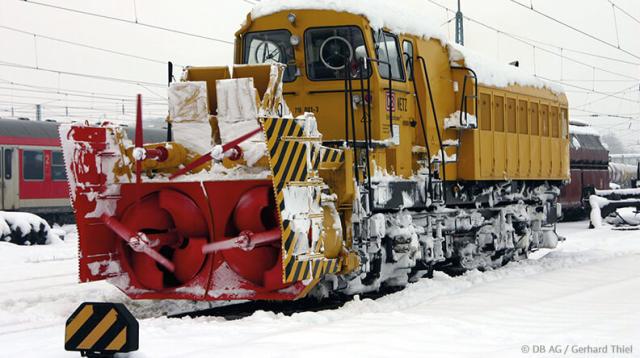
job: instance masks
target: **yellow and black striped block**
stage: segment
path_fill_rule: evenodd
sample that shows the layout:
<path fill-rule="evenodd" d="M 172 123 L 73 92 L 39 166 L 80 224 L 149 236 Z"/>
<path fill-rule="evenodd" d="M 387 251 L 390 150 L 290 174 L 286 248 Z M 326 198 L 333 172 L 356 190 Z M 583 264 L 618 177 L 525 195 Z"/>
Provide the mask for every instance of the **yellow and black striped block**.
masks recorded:
<path fill-rule="evenodd" d="M 298 120 L 287 118 L 266 118 L 263 123 L 273 181 L 274 191 L 281 219 L 283 267 L 283 282 L 296 282 L 313 278 L 319 278 L 325 274 L 338 272 L 340 268 L 340 259 L 326 259 L 323 255 L 322 243 L 318 241 L 303 255 L 296 255 L 295 250 L 299 242 L 309 239 L 308 235 L 303 235 L 293 229 L 293 223 L 282 215 L 286 208 L 284 193 L 285 188 L 297 186 L 309 188 L 314 201 L 320 208 L 321 191 L 324 186 L 322 179 L 317 174 L 318 168 L 324 163 L 345 161 L 343 151 L 321 146 L 317 137 L 306 137 L 303 128 Z M 315 214 L 307 212 L 302 214 L 311 218 Z M 322 215 L 312 220 L 322 220 Z"/>
<path fill-rule="evenodd" d="M 92 352 L 99 352 L 103 354 L 111 354 L 121 352 L 130 352 L 138 349 L 139 327 L 136 320 L 123 304 L 115 303 L 84 303 L 67 319 L 65 331 L 65 350 L 69 351 Z"/>
<path fill-rule="evenodd" d="M 317 159 L 317 168 L 322 169 L 336 169 L 341 166 L 345 159 L 345 155 L 343 150 L 326 147 L 322 146 L 320 150 L 320 154 Z"/>

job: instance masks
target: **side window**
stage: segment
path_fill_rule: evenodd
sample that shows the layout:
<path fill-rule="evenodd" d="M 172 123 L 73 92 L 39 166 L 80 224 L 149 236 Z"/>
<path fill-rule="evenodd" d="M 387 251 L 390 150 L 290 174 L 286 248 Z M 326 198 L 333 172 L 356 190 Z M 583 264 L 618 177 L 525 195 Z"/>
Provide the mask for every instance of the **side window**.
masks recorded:
<path fill-rule="evenodd" d="M 51 170 L 51 176 L 52 180 L 57 181 L 65 181 L 66 179 L 65 169 L 63 157 L 62 152 L 58 151 L 52 151 Z"/>
<path fill-rule="evenodd" d="M 531 113 L 531 134 L 534 135 L 538 136 L 540 132 L 539 117 L 538 103 L 530 103 Z"/>
<path fill-rule="evenodd" d="M 403 56 L 400 55 L 398 39 L 395 35 L 384 31 L 373 32 L 376 46 L 376 52 L 378 60 L 382 61 L 378 66 L 380 74 L 382 78 L 389 79 L 389 67 L 391 67 L 391 79 L 401 81 L 405 80 L 403 68 Z"/>
<path fill-rule="evenodd" d="M 500 96 L 494 96 L 495 107 L 494 122 L 494 130 L 498 132 L 504 132 L 504 97 Z"/>
<path fill-rule="evenodd" d="M 550 115 L 551 120 L 551 124 L 552 136 L 555 138 L 559 138 L 560 132 L 560 125 L 558 115 L 558 107 L 552 107 L 551 110 L 551 117 Z"/>
<path fill-rule="evenodd" d="M 527 101 L 521 100 L 519 101 L 518 110 L 518 130 L 520 134 L 528 134 L 528 130 Z"/>
<path fill-rule="evenodd" d="M 23 174 L 24 180 L 44 180 L 44 154 L 42 151 L 24 150 L 23 153 Z"/>
<path fill-rule="evenodd" d="M 568 139 L 568 111 L 566 108 L 562 108 L 564 109 L 561 109 L 561 135 L 563 139 Z"/>
<path fill-rule="evenodd" d="M 548 105 L 541 105 L 541 109 L 542 131 L 542 136 L 544 137 L 548 137 L 549 135 L 549 114 Z"/>
<path fill-rule="evenodd" d="M 12 178 L 12 159 L 13 149 L 4 149 L 3 159 L 4 169 L 4 176 L 6 180 L 8 180 Z"/>
<path fill-rule="evenodd" d="M 480 130 L 486 130 L 490 131 L 492 127 L 491 110 L 492 109 L 491 104 L 491 94 L 482 93 L 480 96 L 480 119 L 479 117 L 480 125 Z"/>
<path fill-rule="evenodd" d="M 512 98 L 507 98 L 507 131 L 510 133 L 516 133 L 516 114 L 517 116 L 516 100 Z"/>
<path fill-rule="evenodd" d="M 408 79 L 412 81 L 413 79 L 414 54 L 413 44 L 411 41 L 405 40 L 403 43 L 403 54 L 404 62 Z"/>

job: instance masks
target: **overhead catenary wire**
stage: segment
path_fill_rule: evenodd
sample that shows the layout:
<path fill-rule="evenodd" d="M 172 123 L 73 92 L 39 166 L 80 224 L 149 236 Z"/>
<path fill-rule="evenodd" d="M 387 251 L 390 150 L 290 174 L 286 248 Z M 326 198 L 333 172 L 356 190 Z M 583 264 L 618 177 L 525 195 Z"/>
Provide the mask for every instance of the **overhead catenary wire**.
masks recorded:
<path fill-rule="evenodd" d="M 537 14 L 572 30 L 596 41 L 618 50 L 624 53 L 637 59 L 640 59 L 640 56 L 635 54 L 630 51 L 616 45 L 612 43 L 571 25 L 548 14 L 538 10 L 532 6 L 530 7 L 518 1 L 514 0 L 508 0 L 511 2 L 520 6 Z"/>
<path fill-rule="evenodd" d="M 102 47 L 90 45 L 73 41 L 63 39 L 41 34 L 28 31 L 4 25 L 0 25 L 0 29 L 4 29 L 10 31 L 32 36 L 34 37 L 34 41 L 38 38 L 46 39 L 79 47 L 100 51 L 117 55 L 136 59 L 150 62 L 159 64 L 166 65 L 168 61 L 161 60 L 138 55 L 136 55 Z M 173 64 L 184 68 L 184 66 L 175 63 Z M 37 67 L 37 60 L 36 65 Z"/>
<path fill-rule="evenodd" d="M 5 101 L 0 99 L 0 103 L 5 104 L 13 104 L 25 106 L 29 106 L 42 105 L 43 107 L 47 107 L 77 109 L 91 110 L 106 111 L 104 110 L 111 111 L 117 113 L 121 111 L 119 106 L 115 104 L 112 106 L 80 106 L 55 104 L 53 103 L 60 102 L 63 99 L 54 99 L 50 101 L 44 102 L 36 102 L 38 103 L 31 102 L 27 102 Z"/>
<path fill-rule="evenodd" d="M 606 94 L 604 92 L 600 92 L 605 96 L 588 102 L 581 105 L 575 106 L 577 108 L 585 107 L 587 106 L 601 101 L 612 97 L 617 97 L 617 95 L 621 94 L 628 93 L 637 89 L 637 85 L 635 84 L 631 86 L 626 88 L 612 93 Z M 633 100 L 631 101 L 638 102 L 634 100 Z"/>
<path fill-rule="evenodd" d="M 595 83 L 599 82 L 595 76 L 595 69 L 599 70 L 603 72 L 626 78 L 630 81 L 636 82 L 640 82 L 640 79 L 635 77 L 613 71 L 578 60 L 564 55 L 563 52 L 564 49 L 560 47 L 561 53 L 559 54 L 530 42 L 518 36 L 501 30 L 477 20 L 465 16 L 466 19 L 490 30 L 494 31 L 498 34 L 502 34 L 527 45 L 531 46 L 533 50 L 533 62 L 534 76 L 544 80 L 583 90 L 587 93 L 593 93 L 603 95 L 603 98 L 594 100 L 593 102 L 597 102 L 602 99 L 611 98 L 617 98 L 624 101 L 640 104 L 640 101 L 633 100 L 626 98 L 620 97 L 614 94 L 598 91 L 595 90 Z M 588 81 L 594 84 L 593 88 L 587 88 L 573 85 L 566 82 L 573 82 L 560 79 L 560 81 L 554 80 L 537 75 L 537 71 L 536 50 L 540 50 L 579 64 L 591 69 L 594 77 Z M 432 0 L 427 0 L 435 5 L 445 9 L 445 11 L 454 11 L 447 7 Z M 534 41 L 537 43 L 542 43 L 538 41 Z"/>
<path fill-rule="evenodd" d="M 508 37 L 532 47 L 534 52 L 534 57 L 536 51 L 539 50 L 550 54 L 584 66 L 590 68 L 590 69 L 595 68 L 603 72 L 637 81 L 640 81 L 640 78 L 617 72 L 598 66 L 593 65 L 562 54 L 563 53 L 558 53 L 532 43 L 534 41 L 518 35 L 507 32 L 465 15 L 464 18 L 469 21 L 477 24 L 497 33 Z M 452 11 L 453 10 L 433 0 L 426 0 L 429 2 L 439 7 Z M 566 48 L 560 47 L 555 47 L 559 49 L 566 50 Z M 636 64 L 640 66 L 640 63 Z"/>
<path fill-rule="evenodd" d="M 226 40 L 204 35 L 184 31 L 147 23 L 101 14 L 66 7 L 29 0 L 21 0 L 27 4 L 31 4 L 63 11 L 110 20 L 144 27 L 191 37 L 225 44 L 234 45 L 233 41 Z"/>
<path fill-rule="evenodd" d="M 128 107 L 135 108 L 135 102 L 123 102 L 119 100 L 115 100 L 109 101 L 105 100 L 79 99 L 72 99 L 71 102 L 76 103 L 98 103 L 105 104 L 124 105 Z M 62 98 L 58 98 L 44 97 L 28 95 L 19 95 L 3 93 L 0 93 L 0 97 L 5 97 L 29 99 L 38 100 L 63 100 Z M 145 106 L 166 106 L 166 103 L 145 101 Z M 5 88 L 0 87 L 0 91 Z M 68 98 L 64 98 L 64 100 L 68 100 Z"/>
<path fill-rule="evenodd" d="M 640 66 L 640 62 L 635 62 L 617 58 L 597 54 L 564 46 L 561 46 L 519 35 L 500 30 L 496 28 L 464 15 L 465 19 L 494 31 L 498 31 L 510 37 L 516 37 L 520 39 L 560 50 L 562 52 L 566 51 L 605 60 L 636 66 Z M 437 6 L 442 8 L 446 11 L 453 11 L 453 10 L 439 3 L 432 0 L 426 0 L 429 2 Z M 442 26 L 446 25 L 448 22 L 441 25 Z"/>
<path fill-rule="evenodd" d="M 568 108 L 573 111 L 577 111 L 587 113 L 605 115 L 614 115 L 613 113 L 608 113 L 600 111 L 596 111 L 585 109 L 570 107 L 572 108 Z M 632 117 L 634 119 L 639 119 L 640 121 L 640 118 L 634 118 L 631 116 L 636 116 L 640 115 L 640 112 L 637 112 L 633 113 L 615 113 L 615 115 L 617 115 Z"/>
<path fill-rule="evenodd" d="M 136 102 L 135 95 L 128 96 L 121 94 L 117 94 L 106 92 L 102 92 L 81 90 L 69 89 L 57 87 L 53 87 L 41 86 L 19 82 L 6 80 L 7 79 L 0 78 L 0 82 L 14 87 L 8 88 L 15 91 L 34 92 L 47 92 L 61 94 L 69 96 L 107 99 L 111 99 Z M 161 100 L 167 102 L 166 97 Z M 156 99 L 152 101 L 161 101 Z M 25 88 L 17 88 L 19 87 L 27 87 Z"/>
<path fill-rule="evenodd" d="M 639 19 L 631 14 L 627 11 L 620 7 L 611 0 L 607 0 L 613 7 L 621 12 L 631 19 L 640 24 L 640 19 Z"/>
<path fill-rule="evenodd" d="M 619 33 L 617 20 L 616 13 L 616 9 L 614 4 L 612 2 L 612 14 L 613 12 L 614 25 L 616 34 L 617 44 L 618 48 L 620 48 L 620 38 Z"/>
<path fill-rule="evenodd" d="M 626 98 L 615 95 L 611 95 L 611 94 L 580 86 L 569 84 L 552 79 L 543 76 L 537 75 L 534 76 L 538 78 L 549 82 L 550 82 L 562 85 L 579 89 L 588 91 L 592 93 L 608 96 L 612 98 L 616 98 L 622 100 L 634 103 L 638 103 L 638 101 L 636 100 Z"/>
<path fill-rule="evenodd" d="M 164 88 L 167 86 L 165 84 L 135 80 L 131 80 L 127 79 L 107 76 L 66 71 L 52 69 L 27 65 L 4 61 L 0 60 L 0 66 L 10 67 L 33 70 L 42 71 L 64 75 L 88 78 L 100 80 L 110 81 L 130 84 L 135 85 L 142 85 L 156 87 L 160 87 Z"/>

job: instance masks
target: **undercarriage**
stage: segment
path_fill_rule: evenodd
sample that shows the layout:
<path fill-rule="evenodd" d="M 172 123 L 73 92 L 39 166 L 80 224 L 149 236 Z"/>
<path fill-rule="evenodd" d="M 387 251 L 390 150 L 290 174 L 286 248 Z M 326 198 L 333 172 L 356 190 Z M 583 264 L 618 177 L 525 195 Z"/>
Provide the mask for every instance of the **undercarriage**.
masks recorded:
<path fill-rule="evenodd" d="M 338 276 L 330 275 L 318 287 L 316 294 L 326 296 L 333 292 L 350 295 L 375 291 L 389 287 L 402 287 L 421 278 L 431 276 L 436 269 L 455 274 L 471 270 L 490 270 L 527 257 L 529 253 L 545 248 L 555 248 L 560 239 L 555 230 L 555 223 L 560 216 L 560 208 L 557 203 L 558 187 L 544 183 L 537 183 L 535 187 L 525 182 L 503 182 L 487 186 L 474 197 L 474 204 L 470 206 L 469 197 L 461 195 L 451 204 L 434 204 L 426 208 L 420 206 L 426 203 L 407 198 L 420 197 L 419 193 L 412 192 L 401 194 L 414 205 L 400 210 L 367 210 L 366 206 L 356 204 L 353 216 L 353 249 L 359 253 L 360 268 L 347 275 Z M 400 187 L 410 188 L 410 185 L 389 181 L 373 186 L 373 196 L 379 188 Z M 362 202 L 368 203 L 364 194 Z M 463 188 L 465 184 L 456 184 Z"/>

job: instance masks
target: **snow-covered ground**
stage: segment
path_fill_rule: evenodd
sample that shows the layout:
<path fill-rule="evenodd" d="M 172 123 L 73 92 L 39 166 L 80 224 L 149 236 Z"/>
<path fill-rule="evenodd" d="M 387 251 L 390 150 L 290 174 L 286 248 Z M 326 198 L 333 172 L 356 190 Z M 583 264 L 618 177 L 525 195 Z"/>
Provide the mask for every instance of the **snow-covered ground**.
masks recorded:
<path fill-rule="evenodd" d="M 640 356 L 640 231 L 614 231 L 607 227 L 587 231 L 587 222 L 559 224 L 559 232 L 568 238 L 557 250 L 540 252 L 528 260 L 486 273 L 472 272 L 453 278 L 440 273 L 432 280 L 424 279 L 400 292 L 375 300 L 354 300 L 340 309 L 299 313 L 291 317 L 262 311 L 235 322 L 211 317 L 172 319 L 162 317 L 163 313 L 194 307 L 185 302 L 169 302 L 129 301 L 115 288 L 104 282 L 76 284 L 76 257 L 77 239 L 73 226 L 63 227 L 67 233 L 65 242 L 50 246 L 22 247 L 0 242 L 0 357 L 74 357 L 80 354 L 63 351 L 64 321 L 82 301 L 123 301 L 140 320 L 140 350 L 131 357 L 329 357 L 333 356 L 402 357 L 428 356 L 457 357 L 514 357 L 530 355 L 540 357 L 544 354 L 522 354 L 523 350 L 560 345 L 563 350 L 568 347 L 567 356 Z M 606 345 L 633 345 L 633 353 L 600 355 L 572 353 L 574 347 Z"/>

